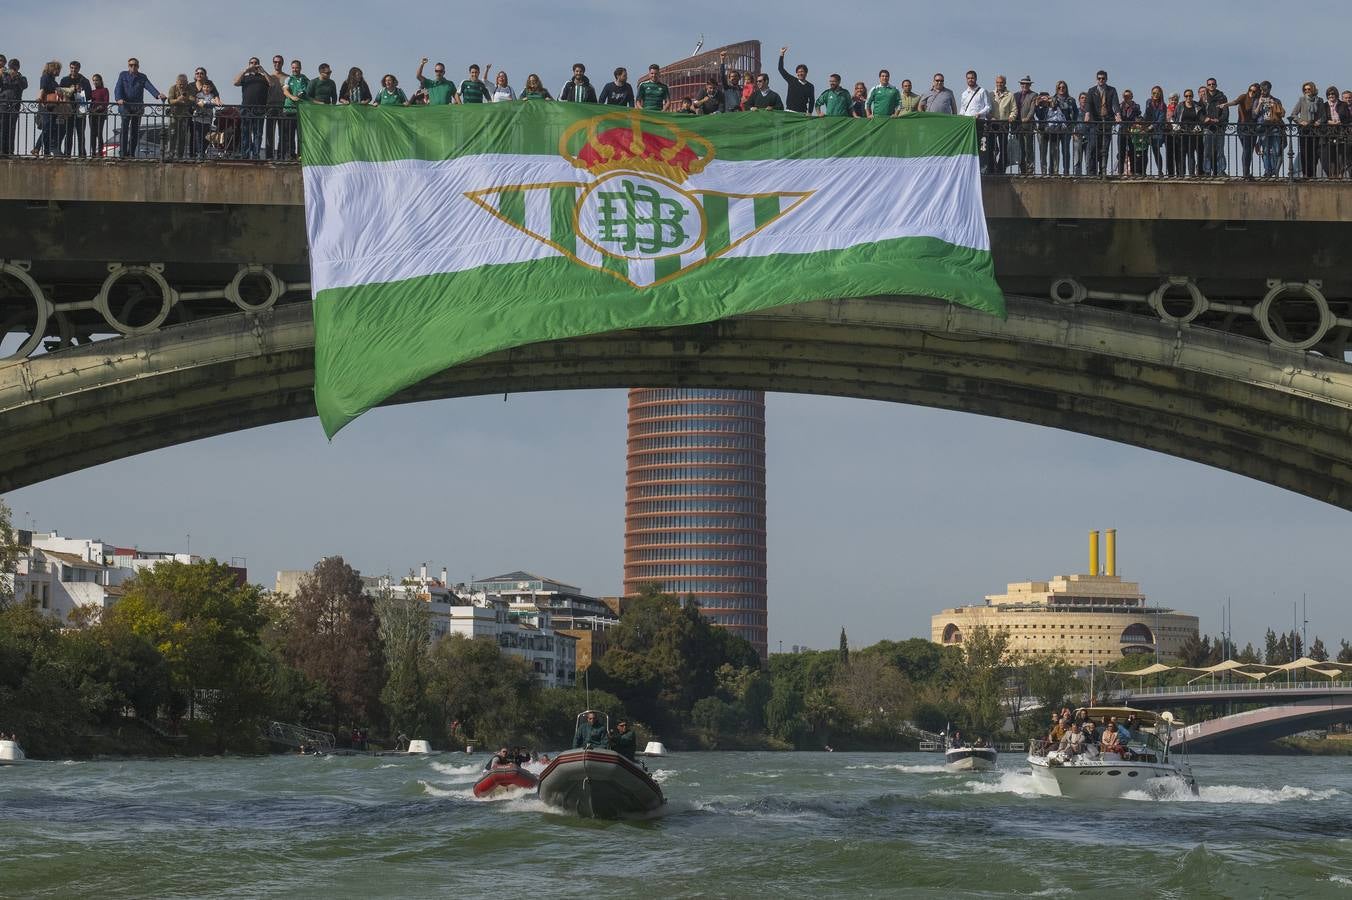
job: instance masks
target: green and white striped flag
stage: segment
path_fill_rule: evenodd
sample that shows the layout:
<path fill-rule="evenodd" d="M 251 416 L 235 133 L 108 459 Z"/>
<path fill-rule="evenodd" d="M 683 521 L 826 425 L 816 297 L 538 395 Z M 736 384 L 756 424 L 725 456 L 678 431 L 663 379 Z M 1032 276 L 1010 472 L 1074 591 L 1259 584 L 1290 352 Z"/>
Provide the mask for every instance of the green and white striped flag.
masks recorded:
<path fill-rule="evenodd" d="M 547 340 L 640 327 L 692 324 L 809 299 L 922 294 L 1004 315 L 1003 296 L 995 283 L 981 196 L 973 119 L 923 114 L 888 120 L 813 118 L 784 113 L 692 118 L 578 104 L 536 102 L 419 108 L 301 105 L 302 153 L 316 333 L 316 405 L 329 436 L 374 404 L 448 367 L 502 349 Z"/>

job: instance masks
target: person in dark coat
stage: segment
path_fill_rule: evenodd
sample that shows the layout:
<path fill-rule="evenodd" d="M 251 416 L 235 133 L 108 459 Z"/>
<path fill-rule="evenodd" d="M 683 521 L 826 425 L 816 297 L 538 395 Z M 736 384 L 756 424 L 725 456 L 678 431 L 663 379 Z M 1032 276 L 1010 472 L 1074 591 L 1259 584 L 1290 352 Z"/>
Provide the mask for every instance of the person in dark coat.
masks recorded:
<path fill-rule="evenodd" d="M 790 76 L 784 66 L 784 58 L 789 48 L 786 46 L 781 48 L 778 63 L 778 71 L 786 81 L 787 89 L 783 107 L 790 111 L 811 115 L 816 97 L 814 85 L 807 80 L 808 68 L 800 63 L 795 69 L 795 75 Z"/>
<path fill-rule="evenodd" d="M 585 65 L 581 63 L 575 63 L 572 68 L 572 78 L 566 82 L 559 92 L 558 97 L 559 101 L 597 103 L 597 96 L 595 90 L 585 73 Z"/>
<path fill-rule="evenodd" d="M 616 731 L 611 734 L 611 748 L 629 760 L 634 761 L 636 756 L 636 735 L 629 727 L 627 720 L 622 719 L 617 722 Z"/>
<path fill-rule="evenodd" d="M 609 738 L 606 727 L 598 721 L 598 716 L 595 710 L 588 710 L 584 715 L 583 720 L 578 723 L 573 744 L 574 748 L 592 747 L 609 749 Z"/>

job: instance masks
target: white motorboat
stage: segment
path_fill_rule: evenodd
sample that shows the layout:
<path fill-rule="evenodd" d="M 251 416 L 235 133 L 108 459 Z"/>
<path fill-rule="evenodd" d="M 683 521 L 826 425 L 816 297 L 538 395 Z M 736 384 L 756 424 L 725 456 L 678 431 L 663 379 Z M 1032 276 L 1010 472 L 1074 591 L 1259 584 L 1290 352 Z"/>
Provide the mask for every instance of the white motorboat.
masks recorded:
<path fill-rule="evenodd" d="M 26 756 L 23 750 L 16 740 L 6 739 L 0 739 L 0 765 L 17 765 L 22 763 L 26 760 Z"/>
<path fill-rule="evenodd" d="M 1116 799 L 1131 791 L 1143 791 L 1150 793 L 1199 792 L 1196 780 L 1186 762 L 1170 748 L 1170 734 L 1179 724 L 1168 711 L 1161 713 L 1124 708 L 1089 707 L 1076 712 L 1077 720 L 1105 724 L 1113 717 L 1124 723 L 1133 716 L 1138 726 L 1121 752 L 1099 752 L 1096 747 L 1074 755 L 1038 742 L 1027 757 L 1034 785 L 1041 794 L 1079 799 Z"/>
<path fill-rule="evenodd" d="M 962 745 L 945 747 L 945 770 L 952 772 L 982 771 L 994 768 L 997 762 L 998 754 L 995 747 L 981 745 L 975 746 Z"/>

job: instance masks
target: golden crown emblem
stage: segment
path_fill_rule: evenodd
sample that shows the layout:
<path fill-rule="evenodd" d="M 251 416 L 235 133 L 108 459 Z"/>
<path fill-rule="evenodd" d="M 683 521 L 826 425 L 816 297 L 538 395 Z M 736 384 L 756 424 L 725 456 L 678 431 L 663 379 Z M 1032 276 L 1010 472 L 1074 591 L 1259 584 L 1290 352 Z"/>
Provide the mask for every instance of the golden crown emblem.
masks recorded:
<path fill-rule="evenodd" d="M 560 138 L 559 151 L 574 167 L 599 175 L 614 171 L 629 171 L 656 175 L 678 184 L 703 170 L 715 156 L 713 144 L 702 136 L 665 121 L 647 117 L 637 110 L 620 110 L 577 122 L 565 130 Z"/>

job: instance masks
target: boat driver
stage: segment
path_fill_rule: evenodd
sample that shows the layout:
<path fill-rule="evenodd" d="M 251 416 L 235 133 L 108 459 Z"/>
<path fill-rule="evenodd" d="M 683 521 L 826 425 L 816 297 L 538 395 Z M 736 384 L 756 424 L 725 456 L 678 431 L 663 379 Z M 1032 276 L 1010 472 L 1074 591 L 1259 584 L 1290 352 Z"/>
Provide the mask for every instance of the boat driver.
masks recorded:
<path fill-rule="evenodd" d="M 629 723 L 624 719 L 620 719 L 617 724 L 616 730 L 611 736 L 611 748 L 631 761 L 635 761 L 636 753 L 636 735 L 629 727 Z"/>
<path fill-rule="evenodd" d="M 578 748 L 591 747 L 609 749 L 609 737 L 605 726 L 599 722 L 596 711 L 588 710 L 576 729 L 573 747 Z"/>

